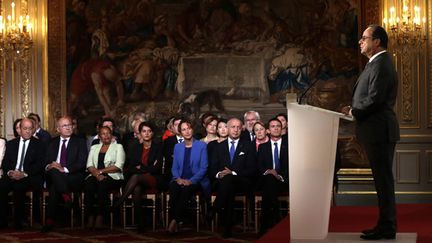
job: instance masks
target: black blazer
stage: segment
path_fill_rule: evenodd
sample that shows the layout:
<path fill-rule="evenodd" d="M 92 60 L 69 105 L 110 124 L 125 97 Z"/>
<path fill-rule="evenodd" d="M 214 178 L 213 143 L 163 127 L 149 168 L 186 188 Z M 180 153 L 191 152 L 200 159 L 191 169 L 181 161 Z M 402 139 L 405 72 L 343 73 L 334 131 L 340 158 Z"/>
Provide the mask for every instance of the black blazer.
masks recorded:
<path fill-rule="evenodd" d="M 73 134 L 70 138 L 67 148 L 67 162 L 66 167 L 69 171 L 69 173 L 83 173 L 85 172 L 88 153 L 86 144 L 85 140 L 74 135 Z M 57 160 L 60 144 L 60 136 L 52 139 L 48 146 L 45 161 L 45 166 L 52 162 Z"/>
<path fill-rule="evenodd" d="M 45 130 L 41 128 L 40 128 L 39 132 L 36 133 L 36 135 L 39 139 L 40 140 L 46 144 L 48 144 L 49 143 L 51 139 L 51 135 Z"/>
<path fill-rule="evenodd" d="M 127 155 L 128 167 L 128 174 L 132 175 L 132 174 L 149 172 L 153 175 L 160 175 L 162 171 L 162 167 L 163 163 L 162 158 L 162 144 L 160 143 L 152 142 L 150 149 L 148 160 L 148 165 L 144 167 L 141 163 L 141 159 L 143 150 L 143 144 L 135 143 L 131 146 Z M 141 165 L 139 170 L 135 167 Z"/>
<path fill-rule="evenodd" d="M 174 145 L 175 146 L 178 142 L 177 137 L 178 136 L 174 135 L 169 137 L 163 142 L 163 152 L 162 152 L 164 160 L 165 165 L 164 170 L 164 174 L 166 175 L 167 179 L 171 180 L 172 175 L 171 170 L 173 162 Z"/>
<path fill-rule="evenodd" d="M 241 140 L 252 142 L 253 140 L 252 138 L 251 140 L 250 132 L 246 129 L 242 131 L 240 137 Z"/>
<path fill-rule="evenodd" d="M 25 156 L 24 161 L 23 169 L 25 173 L 37 180 L 38 183 L 42 183 L 44 167 L 43 161 L 45 152 L 43 144 L 41 141 L 33 137 L 31 137 L 29 142 L 27 146 L 28 146 Z M 14 139 L 7 142 L 6 147 L 5 155 L 2 164 L 2 168 L 5 175 L 9 170 L 14 170 L 18 162 L 17 160 L 18 158 L 19 144 L 21 137 L 19 137 Z"/>
<path fill-rule="evenodd" d="M 256 176 L 256 155 L 255 148 L 253 147 L 251 142 L 242 140 L 240 139 L 237 146 L 232 164 L 230 160 L 228 140 L 227 138 L 226 140 L 220 143 L 215 146 L 211 161 L 210 174 L 211 177 L 214 178 L 218 172 L 223 170 L 225 166 L 231 170 L 236 172 L 238 176 L 251 177 Z"/>
<path fill-rule="evenodd" d="M 267 169 L 273 169 L 273 157 L 272 152 L 273 148 L 273 144 L 271 140 L 267 142 L 259 145 L 257 156 L 257 163 L 259 168 L 259 172 L 262 176 Z M 288 183 L 288 174 L 289 176 L 288 170 L 289 166 L 288 163 L 289 159 L 288 154 L 288 139 L 282 139 L 280 150 L 280 158 L 279 156 L 280 164 L 280 169 L 278 172 L 283 178 Z"/>

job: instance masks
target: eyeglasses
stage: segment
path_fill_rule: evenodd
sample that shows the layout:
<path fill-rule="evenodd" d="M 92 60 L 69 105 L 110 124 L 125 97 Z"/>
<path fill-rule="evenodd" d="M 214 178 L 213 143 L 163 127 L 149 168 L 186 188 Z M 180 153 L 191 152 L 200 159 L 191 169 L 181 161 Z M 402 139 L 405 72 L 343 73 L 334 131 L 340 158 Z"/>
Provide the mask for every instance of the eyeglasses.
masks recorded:
<path fill-rule="evenodd" d="M 370 38 L 371 39 L 373 40 L 376 39 L 376 38 L 368 36 L 362 36 L 359 41 L 365 41 L 365 40 Z"/>
<path fill-rule="evenodd" d="M 72 124 L 65 124 L 60 126 L 62 128 L 69 128 L 73 126 Z"/>

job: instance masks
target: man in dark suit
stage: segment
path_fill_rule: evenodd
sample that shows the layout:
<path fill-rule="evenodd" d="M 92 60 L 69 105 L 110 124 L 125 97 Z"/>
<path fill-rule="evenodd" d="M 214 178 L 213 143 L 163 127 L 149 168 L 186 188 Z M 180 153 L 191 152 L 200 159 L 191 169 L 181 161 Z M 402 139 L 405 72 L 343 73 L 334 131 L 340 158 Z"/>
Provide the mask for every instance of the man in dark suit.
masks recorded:
<path fill-rule="evenodd" d="M 386 51 L 388 39 L 386 31 L 381 27 L 377 25 L 371 25 L 364 31 L 359 43 L 362 54 L 369 58 L 369 61 L 355 84 L 352 102 L 352 107 L 343 107 L 342 113 L 354 115 L 356 122 L 356 136 L 363 145 L 369 160 L 372 171 L 378 198 L 379 212 L 379 218 L 376 226 L 372 229 L 363 231 L 361 238 L 367 240 L 390 239 L 394 239 L 396 232 L 396 214 L 395 203 L 394 180 L 392 170 L 394 152 L 396 143 L 400 138 L 398 121 L 395 113 L 393 110 L 396 100 L 398 84 L 398 78 L 390 56 Z"/>
<path fill-rule="evenodd" d="M 287 138 L 282 138 L 282 123 L 276 117 L 268 121 L 268 128 L 270 139 L 268 142 L 258 145 L 257 162 L 260 174 L 261 173 L 260 184 L 262 191 L 262 216 L 260 234 L 264 234 L 266 231 L 277 223 L 279 212 L 278 196 L 280 192 L 288 190 L 288 142 Z"/>
<path fill-rule="evenodd" d="M 227 122 L 229 138 L 215 146 L 210 171 L 210 176 L 216 180 L 217 194 L 215 205 L 216 211 L 222 213 L 225 229 L 223 236 L 226 238 L 232 236 L 232 221 L 235 193 L 242 192 L 249 192 L 252 187 L 253 178 L 256 174 L 256 163 L 255 148 L 251 142 L 239 139 L 242 129 L 242 122 L 236 118 L 232 118 Z"/>
<path fill-rule="evenodd" d="M 30 113 L 27 117 L 33 120 L 34 120 L 35 128 L 34 136 L 39 139 L 44 143 L 47 144 L 49 143 L 51 139 L 51 135 L 45 130 L 41 127 L 41 121 L 40 116 L 36 113 Z"/>
<path fill-rule="evenodd" d="M 67 207 L 72 207 L 72 201 L 70 193 L 81 189 L 84 180 L 87 157 L 88 153 L 85 140 L 73 135 L 73 125 L 70 117 L 61 117 L 57 122 L 57 131 L 60 135 L 52 140 L 48 146 L 45 161 L 46 165 L 45 168 L 48 182 L 49 196 L 47 210 L 47 219 L 45 225 L 42 229 L 43 232 L 48 232 L 54 227 L 54 219 L 58 202 L 58 197 L 61 197 Z"/>
<path fill-rule="evenodd" d="M 41 191 L 43 183 L 43 165 L 44 147 L 41 141 L 33 137 L 34 129 L 33 121 L 27 118 L 23 118 L 20 124 L 21 136 L 6 143 L 6 152 L 2 164 L 2 168 L 5 174 L 3 176 L 0 180 L 0 228 L 7 226 L 8 206 L 8 193 L 13 190 L 14 214 L 14 224 L 16 229 L 21 229 L 24 218 L 24 206 L 25 194 L 27 190 Z"/>
<path fill-rule="evenodd" d="M 252 111 L 247 111 L 244 115 L 244 128 L 242 132 L 241 133 L 241 139 L 247 141 L 254 141 L 255 139 L 255 135 L 253 131 L 253 127 L 256 122 L 259 121 L 260 121 L 260 116 L 258 112 L 251 110 Z"/>
<path fill-rule="evenodd" d="M 168 137 L 163 143 L 163 148 L 162 152 L 164 160 L 163 179 L 164 182 L 162 184 L 163 188 L 161 189 L 166 190 L 168 189 L 169 182 L 171 181 L 172 177 L 172 172 L 171 172 L 173 161 L 174 146 L 178 143 L 180 143 L 184 141 L 184 140 L 179 131 L 178 126 L 180 123 L 183 117 L 177 116 L 173 118 L 173 131 L 175 135 Z"/>

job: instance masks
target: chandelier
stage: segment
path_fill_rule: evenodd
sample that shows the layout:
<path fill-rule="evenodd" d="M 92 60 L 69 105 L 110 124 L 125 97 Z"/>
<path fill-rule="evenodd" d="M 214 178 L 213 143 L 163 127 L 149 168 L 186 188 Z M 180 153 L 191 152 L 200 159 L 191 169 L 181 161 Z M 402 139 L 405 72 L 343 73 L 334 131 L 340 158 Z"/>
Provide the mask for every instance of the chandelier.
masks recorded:
<path fill-rule="evenodd" d="M 29 54 L 29 49 L 33 46 L 32 35 L 32 31 L 33 25 L 30 20 L 30 16 L 28 14 L 27 1 L 21 1 L 20 5 L 21 9 L 19 17 L 16 14 L 16 6 L 14 1 L 11 2 L 10 14 L 6 17 L 6 9 L 3 8 L 3 1 L 0 1 L 1 6 L 0 23 L 0 56 L 8 60 L 13 61 L 18 61 L 22 60 L 27 59 Z"/>
<path fill-rule="evenodd" d="M 384 12 L 383 24 L 390 36 L 390 37 L 400 49 L 405 51 L 413 49 L 419 50 L 425 42 L 426 38 L 426 30 L 427 26 L 424 8 L 421 7 L 426 5 L 422 0 L 413 1 L 407 0 L 387 0 L 388 11 Z"/>

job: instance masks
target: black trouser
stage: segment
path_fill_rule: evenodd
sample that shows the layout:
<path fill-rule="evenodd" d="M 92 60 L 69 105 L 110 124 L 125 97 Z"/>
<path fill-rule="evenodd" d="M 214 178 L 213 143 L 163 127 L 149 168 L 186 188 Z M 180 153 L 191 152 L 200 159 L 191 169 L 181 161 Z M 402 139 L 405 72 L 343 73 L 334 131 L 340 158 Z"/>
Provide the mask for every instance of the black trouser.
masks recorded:
<path fill-rule="evenodd" d="M 215 207 L 218 212 L 222 212 L 222 217 L 224 222 L 225 230 L 230 231 L 233 224 L 234 203 L 235 199 L 235 193 L 246 193 L 250 187 L 251 184 L 249 179 L 244 177 L 231 175 L 227 175 L 218 181 L 217 195 L 215 203 Z"/>
<path fill-rule="evenodd" d="M 377 227 L 383 230 L 396 231 L 396 213 L 395 198 L 394 179 L 392 170 L 395 145 L 395 143 L 364 143 L 365 148 L 371 167 L 378 198 L 379 214 L 379 218 L 377 223 Z"/>
<path fill-rule="evenodd" d="M 88 215 L 103 215 L 107 212 L 107 208 L 110 202 L 109 195 L 110 192 L 116 189 L 119 189 L 122 183 L 122 180 L 115 180 L 108 176 L 104 180 L 98 181 L 94 176 L 90 176 L 85 180 L 84 191 L 85 197 L 85 201 L 84 201 Z M 99 207 L 95 207 L 96 204 Z"/>
<path fill-rule="evenodd" d="M 176 220 L 176 222 L 182 222 L 186 214 L 187 204 L 190 199 L 194 194 L 200 187 L 200 186 L 196 184 L 192 184 L 189 186 L 181 186 L 177 184 L 178 183 L 174 181 L 170 183 L 170 206 L 172 218 Z"/>
<path fill-rule="evenodd" d="M 74 192 L 78 192 L 81 190 L 84 179 L 84 173 L 62 173 L 56 169 L 52 169 L 47 172 L 49 183 L 48 187 L 49 189 L 49 195 L 47 209 L 47 219 L 53 219 L 56 214 L 56 210 L 58 203 L 58 198 L 61 194 Z"/>
<path fill-rule="evenodd" d="M 28 177 L 17 180 L 11 180 L 7 175 L 3 175 L 5 176 L 0 180 L 0 225 L 7 226 L 8 210 L 8 193 L 12 191 L 13 193 L 14 217 L 14 223 L 17 225 L 21 224 L 24 219 L 25 215 L 25 204 L 24 206 L 25 198 L 25 194 L 31 187 L 30 181 Z"/>
<path fill-rule="evenodd" d="M 278 216 L 280 212 L 280 208 L 278 199 L 278 195 L 283 191 L 288 189 L 288 183 L 282 182 L 274 176 L 270 174 L 261 176 L 262 196 L 262 207 L 261 205 L 262 212 L 261 229 L 266 230 L 272 227 L 277 222 Z"/>

